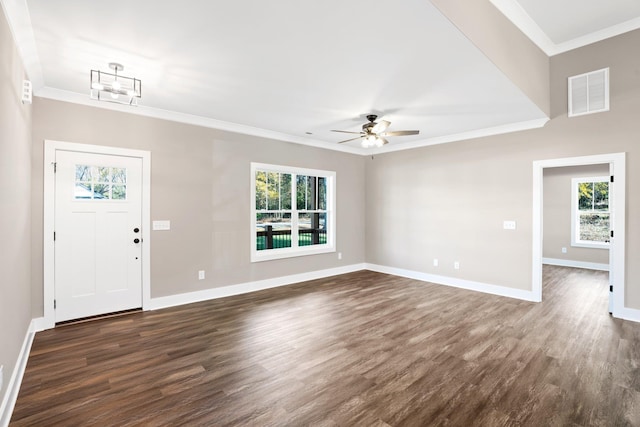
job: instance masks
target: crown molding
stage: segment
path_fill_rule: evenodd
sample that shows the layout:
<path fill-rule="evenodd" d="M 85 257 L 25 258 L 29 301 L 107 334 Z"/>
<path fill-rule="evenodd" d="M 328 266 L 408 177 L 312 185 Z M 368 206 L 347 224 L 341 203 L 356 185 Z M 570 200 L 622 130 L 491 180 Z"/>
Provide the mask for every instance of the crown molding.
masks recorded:
<path fill-rule="evenodd" d="M 623 34 L 640 28 L 640 17 L 606 28 L 602 30 L 585 35 L 560 44 L 556 45 L 556 53 L 562 53 L 594 43 Z"/>
<path fill-rule="evenodd" d="M 346 146 L 253 127 L 194 115 L 148 107 L 141 105 L 134 107 L 115 103 L 103 102 L 90 99 L 88 95 L 46 87 L 43 87 L 34 95 L 38 97 L 66 102 L 115 111 L 199 126 L 224 131 L 293 143 L 325 149 L 365 156 L 374 155 L 403 150 L 500 134 L 520 131 L 542 127 L 550 119 L 546 117 L 533 120 L 507 124 L 494 127 L 474 130 L 466 132 L 399 144 L 390 144 L 381 148 L 367 149 L 359 147 Z"/>
<path fill-rule="evenodd" d="M 44 87 L 33 94 L 38 97 L 77 104 L 114 111 L 194 125 L 224 131 L 275 140 L 294 143 L 318 148 L 327 149 L 353 154 L 367 154 L 362 148 L 339 145 L 283 133 L 205 117 L 139 105 L 135 107 L 113 103 L 93 100 L 87 95 L 48 87 Z"/>
<path fill-rule="evenodd" d="M 126 113 L 172 121 L 241 134 L 288 142 L 325 149 L 366 156 L 458 141 L 543 127 L 550 118 L 545 117 L 533 120 L 507 124 L 494 127 L 474 130 L 466 132 L 393 145 L 391 144 L 381 148 L 373 149 L 340 145 L 326 142 L 248 126 L 199 116 L 148 107 L 141 105 L 135 107 L 125 106 L 114 103 L 96 101 L 83 94 L 46 87 L 39 90 L 35 95 L 39 97 Z"/>
<path fill-rule="evenodd" d="M 521 6 L 516 0 L 490 0 L 491 3 L 544 52 L 549 56 L 553 56 L 559 54 L 610 38 L 640 28 L 640 17 L 594 32 L 585 35 L 562 43 L 557 44 L 550 39 L 547 35 Z"/>
<path fill-rule="evenodd" d="M 447 135 L 406 143 L 391 146 L 389 145 L 367 152 L 366 155 L 376 154 L 380 154 L 411 149 L 422 147 L 472 139 L 522 131 L 533 129 L 542 128 L 549 120 L 548 116 L 543 118 L 506 124 L 488 128 L 478 129 L 462 133 Z"/>

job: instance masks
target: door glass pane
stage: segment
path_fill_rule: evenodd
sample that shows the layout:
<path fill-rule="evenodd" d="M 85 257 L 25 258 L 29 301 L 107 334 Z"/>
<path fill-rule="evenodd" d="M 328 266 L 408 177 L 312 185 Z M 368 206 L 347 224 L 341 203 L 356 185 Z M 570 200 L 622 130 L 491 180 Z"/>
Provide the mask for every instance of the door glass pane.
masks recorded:
<path fill-rule="evenodd" d="M 77 199 L 92 199 L 92 194 L 91 183 L 76 183 L 74 191 L 74 198 Z"/>
<path fill-rule="evenodd" d="M 126 169 L 124 168 L 112 168 L 112 182 L 115 183 L 120 183 L 125 184 L 126 182 Z"/>
<path fill-rule="evenodd" d="M 76 176 L 75 180 L 78 181 L 86 181 L 90 182 L 92 178 L 90 177 L 92 176 L 91 171 L 92 170 L 91 166 L 83 165 L 76 165 Z"/>
<path fill-rule="evenodd" d="M 95 183 L 93 189 L 93 199 L 109 199 L 110 197 L 110 184 L 107 184 Z"/>
<path fill-rule="evenodd" d="M 109 182 L 110 180 L 110 169 L 112 168 L 104 167 L 99 167 L 97 168 L 98 176 L 96 180 L 96 181 L 101 182 Z"/>
<path fill-rule="evenodd" d="M 126 168 L 121 168 L 85 165 L 75 165 L 74 199 L 81 200 L 126 200 L 126 178 L 127 172 Z"/>
<path fill-rule="evenodd" d="M 124 185 L 113 185 L 112 188 L 112 199 L 117 200 L 122 200 L 126 199 L 126 186 Z"/>

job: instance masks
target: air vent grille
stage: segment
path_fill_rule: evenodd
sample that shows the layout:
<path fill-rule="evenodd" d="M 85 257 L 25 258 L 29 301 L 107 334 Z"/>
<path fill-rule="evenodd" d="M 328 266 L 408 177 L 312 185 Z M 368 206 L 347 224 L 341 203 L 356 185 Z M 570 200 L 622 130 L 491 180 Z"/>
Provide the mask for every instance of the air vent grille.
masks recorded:
<path fill-rule="evenodd" d="M 600 112 L 609 111 L 609 68 L 599 70 L 571 77 L 568 80 L 568 101 L 569 108 L 568 115 L 571 117 Z"/>

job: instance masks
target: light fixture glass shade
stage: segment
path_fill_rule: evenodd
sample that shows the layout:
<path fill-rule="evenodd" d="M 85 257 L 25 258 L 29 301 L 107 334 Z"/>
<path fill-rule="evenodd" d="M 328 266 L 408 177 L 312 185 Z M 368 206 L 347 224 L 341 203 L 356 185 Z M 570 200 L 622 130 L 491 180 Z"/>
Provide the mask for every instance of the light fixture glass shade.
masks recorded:
<path fill-rule="evenodd" d="M 383 145 L 383 141 L 374 134 L 370 134 L 363 139 L 361 144 L 363 148 L 380 147 Z"/>
<path fill-rule="evenodd" d="M 90 77 L 90 95 L 92 99 L 136 106 L 141 96 L 141 80 L 120 75 L 116 72 L 124 68 L 116 63 L 117 67 L 112 66 L 116 73 L 110 73 L 97 70 L 91 70 Z"/>

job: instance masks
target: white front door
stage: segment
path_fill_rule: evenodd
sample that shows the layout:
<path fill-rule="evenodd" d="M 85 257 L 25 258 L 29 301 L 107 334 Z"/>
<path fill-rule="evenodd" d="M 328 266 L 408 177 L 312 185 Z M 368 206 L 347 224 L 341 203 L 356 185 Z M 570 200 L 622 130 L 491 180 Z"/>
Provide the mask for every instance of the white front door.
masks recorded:
<path fill-rule="evenodd" d="M 56 171 L 55 176 L 55 227 L 54 258 L 55 318 L 56 322 L 142 307 L 142 158 L 57 150 L 55 154 Z"/>

